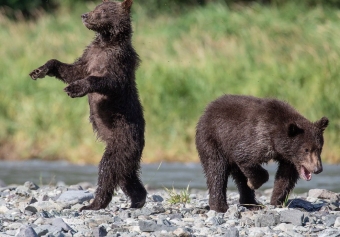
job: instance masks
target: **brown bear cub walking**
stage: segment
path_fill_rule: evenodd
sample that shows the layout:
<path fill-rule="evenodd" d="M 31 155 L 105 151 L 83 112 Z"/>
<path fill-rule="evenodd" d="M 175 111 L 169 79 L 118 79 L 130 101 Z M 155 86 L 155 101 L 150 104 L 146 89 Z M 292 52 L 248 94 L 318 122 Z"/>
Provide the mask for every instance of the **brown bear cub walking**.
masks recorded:
<path fill-rule="evenodd" d="M 56 77 L 62 81 L 69 84 L 64 90 L 72 98 L 88 95 L 90 110 L 90 120 L 98 137 L 106 143 L 106 148 L 99 166 L 98 185 L 94 201 L 89 206 L 85 206 L 80 210 L 96 210 L 107 207 L 111 200 L 115 189 L 119 186 L 131 200 L 131 208 L 141 208 L 145 203 L 147 193 L 139 177 L 141 156 L 144 146 L 144 134 L 145 124 L 142 107 L 139 98 L 135 80 L 135 72 L 139 64 L 139 58 L 131 43 L 132 31 L 130 15 L 132 0 L 125 0 L 121 2 L 112 2 L 105 0 L 92 11 L 82 15 L 83 24 L 89 29 L 96 32 L 95 39 L 85 50 L 82 56 L 72 64 L 66 64 L 54 59 L 48 61 L 42 66 L 30 73 L 31 79 L 43 78 L 47 75 Z"/>
<path fill-rule="evenodd" d="M 271 160 L 278 162 L 278 166 L 271 201 L 271 205 L 282 205 L 287 195 L 291 192 L 299 178 L 310 181 L 313 173 L 317 174 L 322 172 L 322 165 L 320 156 L 324 142 L 323 133 L 328 124 L 329 120 L 325 117 L 313 123 L 302 116 L 287 103 L 274 99 L 264 99 L 248 96 L 224 95 L 208 105 L 203 115 L 198 122 L 196 134 L 196 145 L 206 178 L 210 196 L 209 203 L 210 209 L 220 212 L 226 212 L 228 208 L 226 200 L 226 194 L 228 175 L 232 175 L 240 194 L 240 204 L 250 204 L 250 208 L 258 208 L 254 190 L 258 188 L 269 179 L 269 173 L 260 165 Z"/>

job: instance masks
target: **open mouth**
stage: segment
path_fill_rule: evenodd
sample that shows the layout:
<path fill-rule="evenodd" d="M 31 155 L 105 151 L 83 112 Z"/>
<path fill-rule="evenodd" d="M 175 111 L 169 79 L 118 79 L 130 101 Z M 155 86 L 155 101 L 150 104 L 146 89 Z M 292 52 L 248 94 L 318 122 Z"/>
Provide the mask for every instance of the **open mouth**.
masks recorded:
<path fill-rule="evenodd" d="M 307 181 L 310 181 L 312 179 L 312 175 L 311 172 L 310 172 L 302 165 L 300 169 L 300 177 L 303 179 Z"/>

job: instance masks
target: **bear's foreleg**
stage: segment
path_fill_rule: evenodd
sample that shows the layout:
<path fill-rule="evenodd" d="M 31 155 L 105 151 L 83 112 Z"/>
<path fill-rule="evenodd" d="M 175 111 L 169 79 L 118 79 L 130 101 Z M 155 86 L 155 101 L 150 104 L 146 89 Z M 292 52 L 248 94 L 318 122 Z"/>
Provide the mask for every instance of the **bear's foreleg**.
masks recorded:
<path fill-rule="evenodd" d="M 73 82 L 81 79 L 87 76 L 87 74 L 85 66 L 81 61 L 78 61 L 73 64 L 66 64 L 59 61 L 55 59 L 48 60 L 45 64 L 34 70 L 29 74 L 32 79 L 35 80 L 39 78 L 44 78 L 46 75 L 49 76 L 55 77 L 64 82 L 69 84 Z"/>
<path fill-rule="evenodd" d="M 277 172 L 275 178 L 274 186 L 270 204 L 273 205 L 283 205 L 285 200 L 290 193 L 293 189 L 299 177 L 299 174 L 296 169 L 294 164 L 284 161 L 279 161 L 279 164 Z"/>

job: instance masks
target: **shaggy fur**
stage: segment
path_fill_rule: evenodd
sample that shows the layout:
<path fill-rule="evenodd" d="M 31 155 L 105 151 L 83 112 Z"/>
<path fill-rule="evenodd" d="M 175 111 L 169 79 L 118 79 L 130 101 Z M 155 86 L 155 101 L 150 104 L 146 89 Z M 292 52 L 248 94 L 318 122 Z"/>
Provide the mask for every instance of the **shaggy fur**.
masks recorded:
<path fill-rule="evenodd" d="M 310 181 L 312 173 L 318 174 L 323 170 L 320 156 L 323 145 L 323 132 L 328 124 L 328 120 L 325 116 L 315 123 L 310 122 L 285 102 L 274 99 L 264 99 L 247 96 L 225 95 L 210 103 L 197 124 L 196 139 L 196 145 L 206 178 L 210 196 L 209 204 L 211 209 L 220 212 L 227 211 L 226 193 L 228 177 L 230 174 L 235 181 L 240 194 L 240 204 L 251 204 L 254 208 L 258 208 L 254 190 L 258 188 L 269 179 L 268 172 L 260 165 L 271 160 L 278 161 L 278 166 L 271 201 L 271 205 L 281 205 L 286 197 L 292 190 L 300 177 Z"/>
<path fill-rule="evenodd" d="M 88 95 L 90 110 L 90 120 L 99 139 L 103 140 L 106 144 L 105 152 L 99 165 L 98 187 L 94 201 L 89 206 L 85 206 L 80 210 L 96 210 L 107 207 L 111 200 L 115 189 L 119 186 L 131 200 L 131 208 L 141 208 L 145 203 L 147 193 L 139 177 L 141 155 L 144 147 L 144 134 L 145 124 L 142 107 L 139 98 L 135 81 L 135 72 L 139 63 L 139 58 L 131 43 L 132 31 L 130 16 L 130 10 L 133 0 L 126 0 L 122 2 L 114 2 L 104 1 L 91 12 L 81 15 L 83 23 L 88 29 L 96 32 L 95 39 L 86 49 L 81 57 L 72 64 L 66 64 L 54 59 L 50 60 L 45 64 L 30 73 L 31 79 L 43 78 L 47 75 L 55 77 L 68 84 L 64 90 L 72 98 Z"/>

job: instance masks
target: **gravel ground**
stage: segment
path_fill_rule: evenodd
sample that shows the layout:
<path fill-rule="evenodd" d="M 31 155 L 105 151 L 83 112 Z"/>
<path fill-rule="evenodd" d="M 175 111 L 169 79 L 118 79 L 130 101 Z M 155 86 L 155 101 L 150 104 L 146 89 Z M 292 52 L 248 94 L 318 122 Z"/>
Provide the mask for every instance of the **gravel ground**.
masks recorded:
<path fill-rule="evenodd" d="M 226 236 L 230 237 L 245 236 L 259 237 L 264 236 L 310 236 L 331 237 L 340 236 L 340 210 L 339 206 L 340 194 L 321 189 L 313 189 L 306 193 L 299 195 L 291 195 L 287 208 L 277 208 L 269 205 L 271 190 L 267 190 L 257 193 L 258 200 L 263 204 L 263 209 L 256 211 L 251 211 L 244 207 L 238 205 L 238 192 L 228 192 L 228 198 L 229 210 L 225 213 L 219 213 L 209 210 L 208 203 L 208 195 L 206 191 L 198 190 L 189 190 L 190 203 L 169 204 L 169 194 L 164 190 L 149 190 L 146 205 L 141 209 L 129 209 L 129 201 L 120 190 L 114 197 L 108 208 L 104 210 L 79 212 L 78 209 L 92 200 L 95 187 L 87 182 L 69 186 L 60 183 L 55 186 L 39 186 L 29 181 L 22 185 L 13 185 L 0 188 L 0 236 L 22 236 L 26 237 L 41 236 L 55 237 L 70 236 L 78 237 L 83 236 L 154 236 L 158 237 L 173 236 Z"/>

